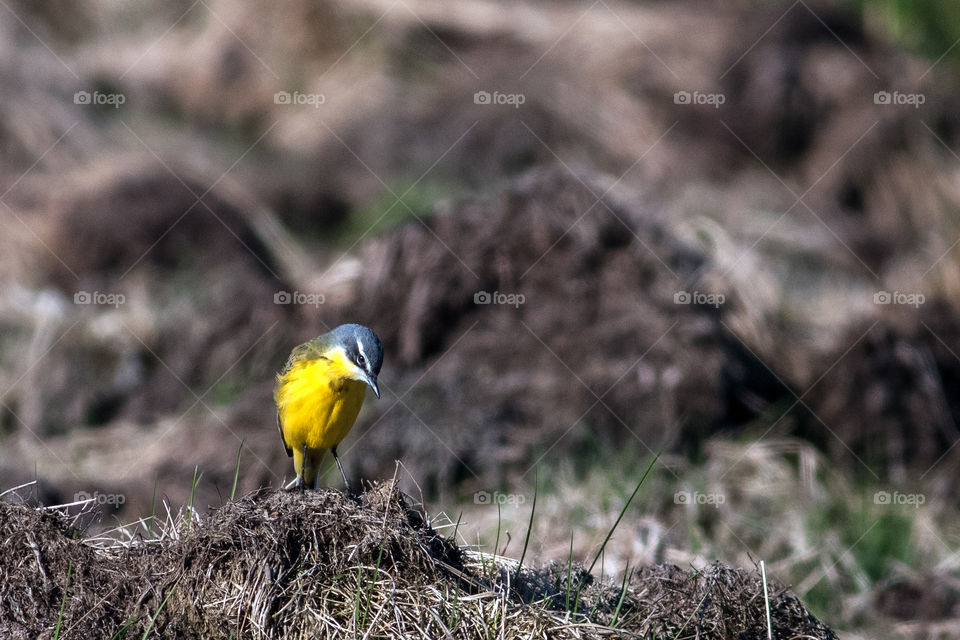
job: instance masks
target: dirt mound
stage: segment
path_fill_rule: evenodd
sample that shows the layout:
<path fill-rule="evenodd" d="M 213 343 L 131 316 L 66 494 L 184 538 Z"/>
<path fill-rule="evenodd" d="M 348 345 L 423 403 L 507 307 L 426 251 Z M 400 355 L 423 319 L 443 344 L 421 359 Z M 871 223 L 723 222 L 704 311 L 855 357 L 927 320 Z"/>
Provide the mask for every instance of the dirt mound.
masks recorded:
<path fill-rule="evenodd" d="M 60 513 L 33 509 L 25 506 L 0 503 L 0 538 L 4 561 L 0 571 L 2 576 L 3 606 L 0 610 L 0 635 L 6 638 L 52 637 L 59 610 L 63 607 L 63 614 L 60 637 L 101 637 L 104 629 L 120 629 L 125 621 L 123 610 L 110 606 L 90 606 L 102 598 L 113 602 L 134 601 L 143 583 L 142 575 L 132 580 L 116 557 L 105 558 L 94 546 L 85 543 L 70 521 Z"/>
<path fill-rule="evenodd" d="M 156 270 L 154 277 L 167 276 L 176 269 L 229 272 L 253 281 L 276 276 L 277 265 L 253 227 L 250 214 L 220 195 L 215 185 L 180 167 L 172 168 L 154 160 L 135 157 L 104 162 L 99 166 L 69 176 L 54 194 L 48 206 L 53 232 L 49 242 L 52 252 L 62 261 L 52 266 L 62 268 L 57 275 L 70 286 L 91 277 L 118 279 L 140 266 Z"/>
<path fill-rule="evenodd" d="M 885 581 L 878 589 L 875 595 L 878 610 L 882 611 L 891 618 L 899 621 L 906 620 L 919 623 L 915 637 L 921 637 L 921 631 L 927 631 L 927 637 L 938 637 L 934 630 L 937 621 L 955 625 L 960 609 L 960 592 L 951 576 L 947 575 L 909 573 L 905 570 Z M 924 629 L 924 625 L 930 625 L 930 629 Z"/>
<path fill-rule="evenodd" d="M 934 472 L 946 482 L 932 483 L 946 498 L 955 494 L 957 467 L 960 461 L 954 446 L 960 438 L 960 404 L 953 390 L 960 384 L 960 366 L 954 346 L 960 341 L 959 324 L 954 305 L 932 299 L 914 310 L 887 314 L 875 321 L 866 321 L 850 330 L 838 350 L 824 358 L 824 376 L 811 389 L 807 401 L 811 412 L 802 411 L 802 433 L 839 460 L 846 460 L 856 472 L 904 483 L 909 478 Z"/>
<path fill-rule="evenodd" d="M 35 250 L 43 258 L 36 277 L 46 289 L 33 300 L 9 300 L 5 306 L 20 312 L 0 314 L 0 322 L 9 328 L 12 340 L 40 321 L 47 325 L 37 334 L 34 357 L 43 353 L 47 363 L 44 381 L 26 380 L 6 393 L 6 403 L 36 433 L 51 434 L 89 426 L 102 426 L 120 418 L 144 424 L 185 409 L 200 398 L 209 404 L 243 386 L 248 377 L 268 378 L 285 347 L 276 348 L 289 328 L 303 323 L 300 308 L 276 303 L 276 293 L 293 289 L 278 275 L 284 271 L 256 228 L 256 210 L 222 193 L 215 182 L 181 166 L 174 170 L 153 159 L 134 156 L 120 161 L 113 159 L 70 174 L 29 214 L 44 247 Z M 24 307 L 37 307 L 35 317 L 24 317 Z"/>
<path fill-rule="evenodd" d="M 723 167 L 769 171 L 784 181 L 784 193 L 793 190 L 784 206 L 798 222 L 829 233 L 837 242 L 831 257 L 864 277 L 897 265 L 895 261 L 931 241 L 929 227 L 939 221 L 945 167 L 938 157 L 943 146 L 956 147 L 958 130 L 956 90 L 929 75 L 929 63 L 901 56 L 865 28 L 861 16 L 822 3 L 813 10 L 802 4 L 783 13 L 783 6 L 749 13 L 738 27 L 745 42 L 757 43 L 744 52 L 734 50 L 717 58 L 718 87 L 726 99 L 718 117 L 708 117 L 702 108 L 696 121 L 709 149 L 707 156 L 731 158 Z"/>
<path fill-rule="evenodd" d="M 762 584 L 756 574 L 715 565 L 697 573 L 667 566 L 650 567 L 632 575 L 625 590 L 616 584 L 595 582 L 580 568 L 517 571 L 508 559 L 468 553 L 437 534 L 415 508 L 388 483 L 374 487 L 354 501 L 334 491 L 299 493 L 261 491 L 230 503 L 212 514 L 162 524 L 146 542 L 139 533 L 125 544 L 103 538 L 85 540 L 61 514 L 0 503 L 0 534 L 2 538 L 0 631 L 6 639 L 46 636 L 59 627 L 61 639 L 107 637 L 117 632 L 163 638 L 267 638 L 369 634 L 379 637 L 601 637 L 618 632 L 628 637 L 675 636 L 683 630 L 703 638 L 758 639 L 767 637 Z M 836 638 L 831 631 L 806 612 L 788 591 L 771 584 L 771 612 L 775 637 Z M 579 614 L 564 609 L 572 574 L 579 588 Z M 535 599 L 521 597 L 531 583 L 554 586 Z M 145 520 L 140 527 L 158 526 Z"/>
<path fill-rule="evenodd" d="M 762 578 L 757 572 L 730 568 L 716 563 L 701 571 L 693 572 L 674 566 L 643 567 L 631 581 L 633 587 L 645 589 L 637 610 L 643 611 L 650 621 L 658 620 L 659 634 L 668 637 L 683 637 L 685 631 L 700 637 L 739 638 L 766 638 L 767 634 Z M 770 615 L 773 638 L 785 638 L 805 634 L 819 638 L 836 638 L 834 633 L 810 614 L 795 596 L 782 587 L 776 586 L 770 593 Z M 698 603 L 696 618 L 690 618 L 689 603 Z"/>
<path fill-rule="evenodd" d="M 558 458 L 583 446 L 629 442 L 642 455 L 661 448 L 696 452 L 704 434 L 744 422 L 784 392 L 774 377 L 723 326 L 742 305 L 734 292 L 703 277 L 710 272 L 709 258 L 671 233 L 655 204 L 619 187 L 611 178 L 585 170 L 547 169 L 529 172 L 494 197 L 457 202 L 395 229 L 341 260 L 362 264 L 345 288 L 337 268 L 315 278 L 316 291 L 328 296 L 322 305 L 274 304 L 277 290 L 292 290 L 264 271 L 273 265 L 250 222 L 251 214 L 211 191 L 206 197 L 210 210 L 198 210 L 193 193 L 208 190 L 198 178 L 189 189 L 154 163 L 132 163 L 129 168 L 52 197 L 52 243 L 66 258 L 51 266 L 77 290 L 125 296 L 119 306 L 65 304 L 41 346 L 48 372 L 42 384 L 26 381 L 12 389 L 5 401 L 34 432 L 55 435 L 96 426 L 115 454 L 90 482 L 62 473 L 64 501 L 75 492 L 124 485 L 132 506 L 151 496 L 152 481 L 130 482 L 133 466 L 143 464 L 182 488 L 198 463 L 220 487 L 229 486 L 241 437 L 253 448 L 259 482 L 276 484 L 289 465 L 274 437 L 273 375 L 292 346 L 349 318 L 375 328 L 386 344 L 385 401 L 370 404 L 343 452 L 356 442 L 362 454 L 343 456 L 352 473 L 372 478 L 388 475 L 399 457 L 426 483 L 476 482 L 490 471 L 489 487 L 505 473 L 522 473 L 544 454 Z M 95 439 L 78 436 L 51 448 L 85 458 Z M 211 421 L 202 410 L 230 405 Z M 349 290 L 344 304 L 337 304 L 336 288 Z M 190 445 L 186 457 L 173 440 Z M 143 233 L 132 220 L 154 229 Z M 63 270 L 69 264 L 79 281 Z"/>
<path fill-rule="evenodd" d="M 365 268 L 356 285 L 357 301 L 348 315 L 378 329 L 389 354 L 386 402 L 374 403 L 372 421 L 386 423 L 364 447 L 364 472 L 375 474 L 376 445 L 403 459 L 417 478 L 462 479 L 515 466 L 603 441 L 635 444 L 642 453 L 663 448 L 695 450 L 701 437 L 744 413 L 748 396 L 760 404 L 783 392 L 768 371 L 726 333 L 722 318 L 739 304 L 733 292 L 712 288 L 702 277 L 708 268 L 706 256 L 676 239 L 657 217 L 656 207 L 629 193 L 618 194 L 609 178 L 557 168 L 530 172 L 495 198 L 460 203 L 370 243 L 359 256 Z"/>

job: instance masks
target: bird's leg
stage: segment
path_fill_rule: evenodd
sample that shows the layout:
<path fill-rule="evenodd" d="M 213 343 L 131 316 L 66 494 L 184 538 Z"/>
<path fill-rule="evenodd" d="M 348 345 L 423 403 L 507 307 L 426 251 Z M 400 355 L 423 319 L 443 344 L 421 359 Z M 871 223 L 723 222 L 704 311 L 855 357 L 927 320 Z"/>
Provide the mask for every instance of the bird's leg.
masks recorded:
<path fill-rule="evenodd" d="M 305 467 L 307 463 L 306 452 L 306 444 L 304 444 L 302 451 L 302 459 L 300 472 L 298 475 L 298 483 L 301 495 L 303 495 L 305 491 L 305 482 L 304 477 Z"/>
<path fill-rule="evenodd" d="M 336 444 L 331 448 L 331 452 L 333 455 L 340 471 L 345 484 L 346 489 L 348 494 L 352 494 L 353 492 L 345 473 L 336 450 Z"/>

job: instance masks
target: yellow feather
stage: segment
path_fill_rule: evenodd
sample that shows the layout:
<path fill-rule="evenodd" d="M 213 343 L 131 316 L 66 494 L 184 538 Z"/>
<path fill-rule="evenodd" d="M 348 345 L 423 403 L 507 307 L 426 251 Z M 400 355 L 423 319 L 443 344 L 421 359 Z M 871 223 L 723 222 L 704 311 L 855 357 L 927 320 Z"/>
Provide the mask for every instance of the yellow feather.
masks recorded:
<path fill-rule="evenodd" d="M 366 395 L 366 383 L 354 378 L 357 369 L 343 357 L 343 351 L 338 349 L 319 357 L 293 361 L 279 377 L 275 395 L 285 445 L 293 452 L 295 470 L 309 487 L 314 485 L 321 461 L 326 451 L 343 440 L 354 424 Z M 303 460 L 304 447 L 307 454 Z"/>

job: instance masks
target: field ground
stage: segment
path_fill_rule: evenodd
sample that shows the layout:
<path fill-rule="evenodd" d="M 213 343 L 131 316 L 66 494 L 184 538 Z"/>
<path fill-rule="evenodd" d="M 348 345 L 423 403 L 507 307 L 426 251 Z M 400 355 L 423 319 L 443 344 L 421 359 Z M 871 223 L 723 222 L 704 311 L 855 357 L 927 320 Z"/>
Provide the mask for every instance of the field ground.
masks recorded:
<path fill-rule="evenodd" d="M 774 637 L 836 638 L 829 629 L 814 619 L 788 590 L 756 572 L 710 564 L 696 571 L 663 564 L 637 567 L 618 580 L 598 578 L 573 558 L 534 569 L 501 556 L 458 547 L 428 525 L 423 513 L 397 494 L 390 482 L 373 487 L 355 500 L 331 489 L 305 493 L 265 490 L 232 501 L 208 516 L 187 509 L 185 518 L 146 520 L 115 533 L 130 537 L 125 542 L 101 537 L 83 540 L 72 536 L 68 520 L 55 510 L 38 511 L 22 506 L 0 504 L 0 530 L 5 548 L 0 594 L 6 603 L 0 626 L 5 638 L 52 637 L 246 637 L 517 638 L 688 637 L 766 639 L 768 606 Z"/>

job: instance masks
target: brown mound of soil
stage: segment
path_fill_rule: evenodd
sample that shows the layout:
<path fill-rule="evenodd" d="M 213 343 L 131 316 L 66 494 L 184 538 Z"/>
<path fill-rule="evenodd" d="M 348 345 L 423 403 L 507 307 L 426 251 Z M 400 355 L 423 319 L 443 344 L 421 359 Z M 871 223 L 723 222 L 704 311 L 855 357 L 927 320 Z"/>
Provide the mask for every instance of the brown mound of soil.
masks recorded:
<path fill-rule="evenodd" d="M 118 630 L 124 623 L 124 609 L 104 603 L 133 602 L 138 595 L 137 590 L 143 582 L 141 575 L 132 580 L 126 570 L 133 567 L 129 564 L 125 567 L 114 557 L 105 558 L 97 549 L 83 541 L 80 535 L 61 513 L 36 510 L 25 506 L 0 503 L 0 550 L 4 559 L 0 568 L 3 604 L 0 608 L 0 634 L 5 638 L 27 638 L 52 637 L 61 606 L 63 610 L 60 638 L 101 637 L 105 629 Z M 95 604 L 102 599 L 104 604 Z"/>
<path fill-rule="evenodd" d="M 169 638 L 231 638 L 328 637 L 368 633 L 376 637 L 607 637 L 611 632 L 633 637 L 766 638 L 762 585 L 755 573 L 715 566 L 696 573 L 669 566 L 649 567 L 632 576 L 625 594 L 614 584 L 594 582 L 579 566 L 575 572 L 524 570 L 518 575 L 504 558 L 478 559 L 439 536 L 389 483 L 372 488 L 355 501 L 333 491 L 298 493 L 260 491 L 228 504 L 209 516 L 163 525 L 160 538 L 130 543 L 84 540 L 61 514 L 0 503 L 0 633 L 6 638 L 48 637 L 58 625 L 61 638 L 109 637 L 124 628 L 127 635 Z M 811 616 L 788 591 L 771 584 L 771 612 L 775 637 L 836 638 L 828 628 Z M 582 581 L 580 614 L 560 610 L 566 588 L 559 576 L 572 574 Z M 555 586 L 534 603 L 521 597 L 531 583 L 550 585 Z"/>
<path fill-rule="evenodd" d="M 57 275 L 69 286 L 77 286 L 77 277 L 119 278 L 141 265 L 160 270 L 157 276 L 185 266 L 200 271 L 229 268 L 254 279 L 275 276 L 277 267 L 243 211 L 219 195 L 214 186 L 179 167 L 173 169 L 153 160 L 129 159 L 123 163 L 111 162 L 91 171 L 81 173 L 60 188 L 49 204 L 55 230 L 49 244 L 53 253 L 62 261 L 53 266 L 62 268 Z"/>
<path fill-rule="evenodd" d="M 960 592 L 951 576 L 931 574 L 915 574 L 897 575 L 889 579 L 878 588 L 874 597 L 877 609 L 890 618 L 898 620 L 908 620 L 929 623 L 935 621 L 957 621 L 960 616 Z M 937 637 L 932 633 L 927 637 Z"/>
<path fill-rule="evenodd" d="M 210 179 L 181 167 L 171 168 L 158 161 L 135 156 L 121 160 L 115 159 L 69 175 L 33 214 L 37 227 L 43 226 L 45 284 L 58 284 L 63 303 L 48 344 L 42 346 L 47 364 L 42 384 L 24 383 L 9 391 L 6 402 L 34 432 L 47 435 L 124 419 L 144 424 L 184 410 L 200 398 L 208 405 L 219 400 L 212 385 L 219 382 L 228 390 L 244 387 L 248 379 L 268 379 L 274 362 L 281 359 L 284 325 L 299 325 L 299 311 L 292 306 L 275 304 L 275 293 L 291 289 L 278 275 L 282 270 L 255 229 L 254 210 L 223 194 Z"/>
<path fill-rule="evenodd" d="M 824 374 L 805 398 L 810 410 L 802 412 L 801 432 L 839 460 L 847 460 L 855 471 L 888 479 L 895 482 L 904 482 L 915 470 L 924 475 L 934 472 L 948 481 L 940 487 L 946 497 L 955 493 L 957 468 L 960 458 L 954 446 L 960 437 L 960 402 L 954 392 L 960 382 L 960 366 L 955 347 L 960 339 L 960 322 L 952 305 L 935 300 L 896 315 L 892 313 L 876 321 L 865 321 L 847 332 L 837 351 L 824 358 Z"/>
<path fill-rule="evenodd" d="M 604 440 L 635 445 L 641 453 L 662 448 L 695 449 L 703 435 L 743 415 L 746 397 L 769 400 L 783 391 L 768 371 L 727 335 L 722 318 L 738 302 L 730 292 L 721 305 L 678 303 L 677 296 L 724 295 L 724 290 L 712 291 L 699 279 L 708 262 L 701 253 L 677 240 L 657 217 L 656 208 L 633 195 L 617 195 L 610 180 L 584 171 L 575 176 L 561 168 L 530 172 L 495 198 L 461 203 L 368 244 L 361 255 L 364 271 L 356 285 L 357 301 L 348 315 L 377 329 L 389 354 L 384 375 L 385 401 L 372 404 L 374 422 L 386 422 L 362 444 L 364 471 L 374 477 L 396 458 L 402 458 L 415 477 L 455 481 L 526 464 L 548 453 L 557 456 Z M 377 449 L 390 452 L 390 458 L 378 460 Z"/>
<path fill-rule="evenodd" d="M 644 594 L 632 605 L 645 614 L 649 621 L 659 621 L 649 626 L 657 629 L 657 636 L 668 637 L 767 638 L 767 629 L 762 577 L 759 572 L 734 569 L 716 563 L 703 570 L 694 572 L 674 566 L 644 567 L 632 581 L 632 585 Z M 836 638 L 835 634 L 807 611 L 797 597 L 782 587 L 774 584 L 769 592 L 772 638 L 789 638 L 804 635 L 817 638 Z M 696 615 L 691 617 L 690 603 L 697 604 Z"/>
<path fill-rule="evenodd" d="M 240 437 L 253 447 L 259 483 L 277 484 L 290 467 L 274 431 L 273 376 L 292 346 L 347 319 L 368 324 L 380 333 L 387 349 L 382 402 L 372 402 L 341 452 L 351 474 L 382 479 L 401 458 L 415 476 L 445 487 L 463 479 L 495 487 L 504 472 L 521 473 L 544 453 L 555 459 L 586 446 L 630 443 L 641 456 L 658 449 L 696 450 L 705 434 L 756 415 L 757 406 L 784 393 L 770 373 L 726 333 L 722 317 L 739 303 L 730 291 L 723 305 L 676 304 L 677 293 L 712 292 L 699 280 L 708 263 L 705 255 L 677 240 L 657 214 L 660 208 L 616 187 L 611 179 L 582 169 L 576 176 L 561 168 L 532 171 L 491 198 L 457 203 L 367 243 L 358 257 L 364 269 L 350 287 L 352 302 L 319 306 L 274 304 L 274 292 L 286 287 L 272 278 L 239 238 L 254 234 L 247 213 L 211 192 L 211 211 L 190 208 L 192 194 L 162 167 L 142 162 L 52 199 L 54 220 L 89 220 L 89 247 L 64 261 L 84 278 L 71 287 L 120 293 L 128 298 L 115 314 L 96 304 L 71 308 L 85 324 L 71 327 L 67 315 L 60 330 L 70 338 L 50 343 L 44 384 L 21 384 L 4 400 L 35 433 L 50 435 L 101 427 L 117 462 L 92 482 L 62 476 L 64 502 L 77 490 L 114 492 L 122 482 L 133 512 L 147 510 L 155 476 L 172 479 L 168 484 L 187 488 L 196 463 L 222 488 L 230 484 Z M 69 224 L 50 228 L 56 247 L 68 250 L 80 230 Z M 116 238 L 108 230 L 141 219 L 162 239 L 153 247 L 142 232 L 123 228 Z M 476 294 L 523 296 L 522 304 L 479 304 Z M 138 425 L 149 442 L 169 434 L 170 440 L 144 451 L 126 423 Z M 232 409 L 211 421 L 204 410 L 220 404 Z M 175 422 L 150 431 L 151 423 L 166 418 Z M 84 447 L 64 443 L 53 449 L 83 451 Z M 119 278 L 140 255 L 146 256 L 127 276 Z"/>
<path fill-rule="evenodd" d="M 721 87 L 728 100 L 722 117 L 729 130 L 714 119 L 700 119 L 713 127 L 712 145 L 729 144 L 746 166 L 776 172 L 795 192 L 794 197 L 804 194 L 804 203 L 791 210 L 797 219 L 829 231 L 847 248 L 837 246 L 834 256 L 864 276 L 871 275 L 864 267 L 880 272 L 927 242 L 940 189 L 936 176 L 942 172 L 937 146 L 956 144 L 956 100 L 947 85 L 925 74 L 926 65 L 897 54 L 865 29 L 860 16 L 835 7 L 798 5 L 784 14 L 781 6 L 753 13 L 741 31 L 744 41 L 757 43 L 745 53 L 729 52 L 718 62 L 725 70 Z M 920 107 L 890 105 L 874 95 L 921 94 L 924 101 Z"/>

